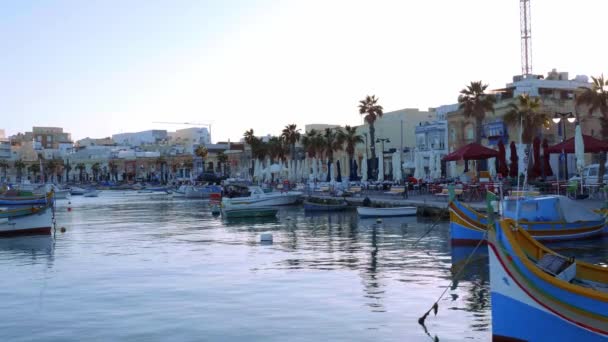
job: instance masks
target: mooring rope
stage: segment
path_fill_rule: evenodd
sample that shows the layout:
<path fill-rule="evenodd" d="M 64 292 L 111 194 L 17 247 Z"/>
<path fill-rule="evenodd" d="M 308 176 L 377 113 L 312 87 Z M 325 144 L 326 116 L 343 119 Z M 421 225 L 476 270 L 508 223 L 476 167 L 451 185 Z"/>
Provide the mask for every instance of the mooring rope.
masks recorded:
<path fill-rule="evenodd" d="M 486 240 L 488 231 L 486 230 L 480 240 L 475 247 L 467 257 L 461 267 L 452 278 L 451 283 L 447 286 L 428 311 L 418 319 L 418 324 L 422 325 L 427 335 L 433 340 L 438 341 L 438 339 L 436 336 L 435 338 L 431 337 L 425 325 L 425 321 L 432 310 L 436 316 L 437 315 L 439 302 L 447 292 L 453 285 L 455 280 L 459 278 L 461 274 L 472 259 L 473 256 L 477 250 L 482 244 Z"/>
<path fill-rule="evenodd" d="M 433 230 L 438 226 L 438 224 L 441 220 L 445 212 L 445 211 L 449 210 L 449 202 L 448 205 L 442 209 L 435 219 L 435 220 L 431 225 L 431 227 L 416 240 L 412 245 L 412 247 L 414 247 L 425 237 Z"/>

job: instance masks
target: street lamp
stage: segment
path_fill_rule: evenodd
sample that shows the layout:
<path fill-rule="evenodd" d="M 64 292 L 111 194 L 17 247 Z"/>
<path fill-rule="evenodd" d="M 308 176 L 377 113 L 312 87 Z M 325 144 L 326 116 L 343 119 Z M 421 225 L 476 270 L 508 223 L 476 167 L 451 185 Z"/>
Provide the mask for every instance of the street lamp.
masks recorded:
<path fill-rule="evenodd" d="M 561 124 L 561 132 L 562 130 L 561 138 L 561 142 L 564 142 L 566 139 L 566 120 L 570 123 L 575 123 L 576 119 L 572 112 L 567 112 L 561 113 L 556 111 L 552 120 L 556 124 Z M 563 148 L 562 149 L 560 159 L 563 158 L 564 162 L 564 178 L 567 179 L 568 177 L 567 161 L 565 152 Z"/>

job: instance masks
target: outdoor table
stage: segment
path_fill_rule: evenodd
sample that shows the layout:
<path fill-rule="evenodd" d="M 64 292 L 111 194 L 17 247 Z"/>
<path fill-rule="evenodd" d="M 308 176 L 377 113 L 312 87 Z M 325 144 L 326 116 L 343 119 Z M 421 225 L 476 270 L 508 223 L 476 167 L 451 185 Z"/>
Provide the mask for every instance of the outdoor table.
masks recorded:
<path fill-rule="evenodd" d="M 481 200 L 482 198 L 480 190 L 480 185 L 476 184 L 471 184 L 473 185 L 469 185 L 469 201 L 471 201 L 474 199 Z"/>
<path fill-rule="evenodd" d="M 600 190 L 600 184 L 594 183 L 596 184 L 583 184 L 584 188 L 587 188 L 587 192 L 589 193 L 589 197 L 592 198 L 598 198 L 598 200 L 601 193 Z"/>

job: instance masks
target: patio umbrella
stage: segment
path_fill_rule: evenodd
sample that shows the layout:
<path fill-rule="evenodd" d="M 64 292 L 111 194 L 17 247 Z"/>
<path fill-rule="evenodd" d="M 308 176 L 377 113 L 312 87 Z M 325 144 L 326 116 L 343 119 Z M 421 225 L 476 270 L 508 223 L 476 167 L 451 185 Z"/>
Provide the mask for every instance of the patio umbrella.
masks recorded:
<path fill-rule="evenodd" d="M 316 180 L 317 178 L 317 162 L 316 157 L 313 157 L 311 161 L 312 175 L 313 180 Z"/>
<path fill-rule="evenodd" d="M 509 173 L 506 160 L 506 152 L 504 144 L 502 140 L 499 140 L 498 147 L 498 153 L 499 155 L 497 159 L 498 163 L 497 172 L 501 174 L 503 177 L 507 177 Z"/>
<path fill-rule="evenodd" d="M 394 157 L 393 164 L 393 179 L 396 181 L 401 181 L 403 178 L 402 174 L 401 161 L 401 154 L 400 152 L 398 153 L 394 153 L 393 156 Z"/>
<path fill-rule="evenodd" d="M 326 181 L 328 182 L 332 181 L 331 163 L 328 158 L 327 163 L 327 168 Z"/>
<path fill-rule="evenodd" d="M 541 168 L 540 147 L 540 139 L 536 136 L 533 141 L 533 155 L 534 159 L 532 168 L 529 171 L 529 177 L 531 178 L 535 178 L 540 176 L 541 174 Z"/>
<path fill-rule="evenodd" d="M 553 174 L 550 163 L 549 156 L 550 156 L 547 150 L 548 148 L 548 143 L 546 137 L 543 141 L 542 145 L 543 149 L 543 160 L 544 166 L 543 164 L 544 176 L 546 177 L 553 176 Z"/>
<path fill-rule="evenodd" d="M 336 163 L 337 173 L 336 181 L 338 182 L 342 182 L 341 167 L 341 165 L 339 159 Z"/>
<path fill-rule="evenodd" d="M 380 181 L 384 181 L 384 162 L 383 153 L 380 153 L 378 157 L 378 173 L 377 180 Z"/>
<path fill-rule="evenodd" d="M 497 151 L 483 146 L 477 143 L 471 143 L 445 156 L 443 160 L 447 161 L 468 160 L 482 160 L 498 156 Z"/>
<path fill-rule="evenodd" d="M 362 160 L 361 171 L 361 181 L 367 181 L 368 179 L 368 171 L 367 160 L 367 156 L 366 154 Z"/>
<path fill-rule="evenodd" d="M 352 162 L 352 177 L 348 180 L 352 181 L 356 179 L 357 179 L 357 175 L 358 167 L 357 163 L 355 159 L 353 159 Z"/>
<path fill-rule="evenodd" d="M 424 173 L 423 175 L 422 168 L 421 157 L 420 152 L 418 152 L 414 154 L 414 164 L 415 168 L 414 173 L 414 178 L 419 179 L 425 178 L 424 177 Z"/>
<path fill-rule="evenodd" d="M 496 176 L 496 163 L 497 157 L 493 157 L 493 158 L 488 159 L 488 172 L 492 178 Z"/>
<path fill-rule="evenodd" d="M 585 165 L 584 157 L 584 153 L 586 152 L 585 148 L 585 144 L 583 138 L 582 131 L 580 126 L 581 125 L 577 123 L 575 130 L 575 146 L 576 166 L 578 171 L 580 174 Z"/>
<path fill-rule="evenodd" d="M 608 152 L 608 142 L 600 140 L 588 135 L 581 134 L 584 148 L 584 153 L 591 153 Z M 575 153 L 575 144 L 576 130 L 575 133 L 575 137 L 568 139 L 563 142 L 550 147 L 546 150 L 550 153 L 562 153 L 562 149 L 566 153 Z"/>
<path fill-rule="evenodd" d="M 511 161 L 509 168 L 509 176 L 513 178 L 518 177 L 518 159 L 516 147 L 514 141 L 512 141 L 510 145 L 510 163 Z"/>

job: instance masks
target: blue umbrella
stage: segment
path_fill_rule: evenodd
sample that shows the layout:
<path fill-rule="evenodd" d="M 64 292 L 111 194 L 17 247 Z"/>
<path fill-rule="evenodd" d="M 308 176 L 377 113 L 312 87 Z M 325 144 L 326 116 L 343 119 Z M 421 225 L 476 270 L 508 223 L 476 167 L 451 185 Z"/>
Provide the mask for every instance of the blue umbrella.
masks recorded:
<path fill-rule="evenodd" d="M 338 182 L 342 182 L 341 172 L 340 161 L 338 161 L 340 160 L 336 161 L 336 166 L 337 172 L 336 181 Z"/>
<path fill-rule="evenodd" d="M 355 180 L 357 177 L 357 172 L 358 168 L 356 160 L 353 159 L 351 162 L 352 163 L 350 180 Z"/>

